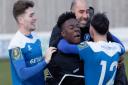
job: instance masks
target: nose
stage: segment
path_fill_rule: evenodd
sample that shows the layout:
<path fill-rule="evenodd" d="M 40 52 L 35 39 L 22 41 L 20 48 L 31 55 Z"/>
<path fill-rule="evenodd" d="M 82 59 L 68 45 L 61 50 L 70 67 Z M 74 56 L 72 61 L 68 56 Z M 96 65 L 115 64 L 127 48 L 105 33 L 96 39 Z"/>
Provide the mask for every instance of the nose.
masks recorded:
<path fill-rule="evenodd" d="M 80 32 L 80 28 L 76 26 L 73 28 L 75 28 L 74 31 L 76 32 Z"/>
<path fill-rule="evenodd" d="M 82 15 L 84 19 L 87 19 L 89 15 L 90 14 L 85 11 Z"/>
<path fill-rule="evenodd" d="M 37 17 L 33 16 L 33 20 L 36 21 L 37 19 Z"/>

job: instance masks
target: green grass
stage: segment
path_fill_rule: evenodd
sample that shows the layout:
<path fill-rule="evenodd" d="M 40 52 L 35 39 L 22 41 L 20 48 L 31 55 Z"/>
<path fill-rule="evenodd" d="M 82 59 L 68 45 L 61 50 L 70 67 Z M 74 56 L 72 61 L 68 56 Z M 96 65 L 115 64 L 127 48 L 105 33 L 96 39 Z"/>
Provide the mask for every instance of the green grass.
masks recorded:
<path fill-rule="evenodd" d="M 125 54 L 124 58 L 125 56 L 124 63 L 125 61 L 125 66 L 127 78 L 128 78 L 128 51 L 127 54 Z"/>
<path fill-rule="evenodd" d="M 9 61 L 7 60 L 0 60 L 0 85 L 11 85 L 11 81 L 10 72 L 10 68 Z M 126 54 L 125 55 L 125 61 L 124 59 L 125 63 L 125 67 L 127 76 L 128 78 L 128 53 Z"/>
<path fill-rule="evenodd" d="M 10 72 L 10 68 L 9 61 L 7 60 L 0 60 L 0 85 L 11 85 L 11 81 Z"/>

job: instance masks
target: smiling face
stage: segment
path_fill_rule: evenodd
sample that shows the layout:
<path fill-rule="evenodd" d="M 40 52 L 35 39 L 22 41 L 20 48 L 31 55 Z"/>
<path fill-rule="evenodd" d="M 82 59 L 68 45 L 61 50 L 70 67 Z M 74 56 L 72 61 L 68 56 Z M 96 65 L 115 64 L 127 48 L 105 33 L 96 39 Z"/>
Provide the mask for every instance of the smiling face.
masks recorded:
<path fill-rule="evenodd" d="M 77 19 L 81 28 L 85 27 L 86 25 L 88 20 L 89 14 L 86 2 L 83 0 L 77 0 L 75 4 L 73 9 L 72 10 L 75 14 L 76 15 L 76 19 Z"/>
<path fill-rule="evenodd" d="M 72 18 L 64 22 L 63 26 L 62 24 L 62 29 L 61 34 L 64 38 L 65 39 L 69 42 L 75 44 L 81 43 L 80 42 L 81 38 L 80 40 L 81 36 L 81 34 L 80 36 L 81 32 L 78 24 L 78 21 L 76 19 Z"/>
<path fill-rule="evenodd" d="M 20 15 L 19 19 L 19 23 L 23 26 L 26 31 L 30 32 L 35 30 L 36 28 L 36 24 L 35 26 L 36 22 L 36 19 L 35 14 L 33 8 L 30 7 L 24 11 L 26 12 L 24 13 L 21 15 Z"/>

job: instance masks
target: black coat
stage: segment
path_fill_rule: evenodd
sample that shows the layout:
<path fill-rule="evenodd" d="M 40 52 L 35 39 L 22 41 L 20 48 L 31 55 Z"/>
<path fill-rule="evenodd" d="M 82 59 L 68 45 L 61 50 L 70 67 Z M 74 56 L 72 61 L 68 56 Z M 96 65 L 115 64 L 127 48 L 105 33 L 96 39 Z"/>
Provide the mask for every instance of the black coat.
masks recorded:
<path fill-rule="evenodd" d="M 48 66 L 48 69 L 53 78 L 52 83 L 52 85 L 54 85 L 58 84 L 64 75 L 67 74 L 82 75 L 82 76 L 84 75 L 83 64 L 83 63 L 80 59 L 79 55 L 73 54 L 65 54 L 59 51 L 56 52 L 58 53 L 55 53 L 50 62 Z M 70 78 L 70 82 L 67 82 L 66 85 L 72 85 L 70 84 L 76 85 L 81 84 L 79 85 L 84 85 L 84 80 L 77 80 L 76 79 L 75 84 L 72 84 L 75 82 L 71 79 Z M 50 83 L 51 81 L 49 82 L 48 80 L 47 83 Z M 51 84 L 47 84 L 49 85 Z"/>

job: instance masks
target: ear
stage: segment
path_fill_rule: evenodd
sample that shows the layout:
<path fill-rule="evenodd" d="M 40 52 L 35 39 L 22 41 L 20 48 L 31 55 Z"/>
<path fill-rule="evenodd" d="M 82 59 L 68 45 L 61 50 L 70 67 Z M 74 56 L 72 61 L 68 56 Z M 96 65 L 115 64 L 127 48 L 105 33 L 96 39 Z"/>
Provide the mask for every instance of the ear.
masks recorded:
<path fill-rule="evenodd" d="M 65 30 L 61 31 L 61 36 L 64 37 L 65 37 L 65 32 L 63 31 Z"/>
<path fill-rule="evenodd" d="M 90 33 L 91 38 L 93 38 L 94 34 L 94 30 L 93 26 L 90 25 L 89 31 Z"/>
<path fill-rule="evenodd" d="M 22 24 L 24 21 L 24 20 L 22 16 L 18 16 L 17 21 L 18 19 L 18 23 Z"/>

